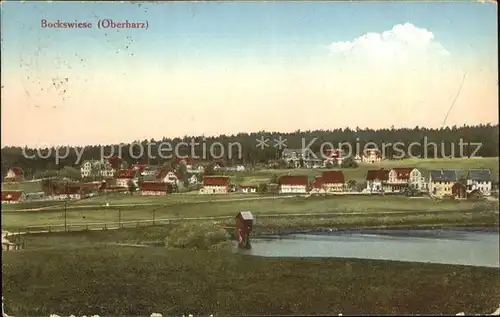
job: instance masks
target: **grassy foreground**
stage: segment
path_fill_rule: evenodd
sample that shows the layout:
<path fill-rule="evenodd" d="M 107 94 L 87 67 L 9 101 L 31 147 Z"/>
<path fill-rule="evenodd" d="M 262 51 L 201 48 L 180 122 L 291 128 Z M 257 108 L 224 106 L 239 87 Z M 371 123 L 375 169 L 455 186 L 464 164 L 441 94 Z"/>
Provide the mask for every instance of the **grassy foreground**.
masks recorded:
<path fill-rule="evenodd" d="M 341 196 L 284 198 L 261 200 L 217 201 L 202 203 L 177 203 L 169 205 L 152 206 L 144 205 L 118 207 L 88 206 L 76 209 L 68 209 L 66 216 L 68 225 L 108 222 L 148 220 L 169 218 L 176 217 L 234 216 L 240 211 L 249 210 L 257 216 L 275 214 L 326 213 L 342 213 L 349 214 L 362 213 L 405 212 L 411 213 L 426 211 L 455 212 L 477 212 L 498 210 L 498 202 L 484 201 L 437 201 L 429 199 L 416 199 L 394 196 L 365 196 L 355 197 Z M 16 211 L 2 212 L 2 228 L 8 230 L 14 230 L 27 227 L 52 226 L 64 225 L 65 219 L 64 210 L 50 211 Z"/>
<path fill-rule="evenodd" d="M 240 316 L 250 314 L 451 314 L 464 310 L 479 313 L 490 313 L 492 306 L 500 300 L 500 277 L 497 269 L 442 265 L 401 263 L 385 261 L 322 259 L 277 259 L 254 257 L 219 251 L 168 250 L 164 248 L 132 248 L 107 246 L 78 249 L 30 250 L 3 253 L 2 270 L 6 311 L 11 315 L 47 316 L 51 313 L 66 315 L 88 315 L 145 316 L 155 312 L 166 314 L 207 314 Z"/>

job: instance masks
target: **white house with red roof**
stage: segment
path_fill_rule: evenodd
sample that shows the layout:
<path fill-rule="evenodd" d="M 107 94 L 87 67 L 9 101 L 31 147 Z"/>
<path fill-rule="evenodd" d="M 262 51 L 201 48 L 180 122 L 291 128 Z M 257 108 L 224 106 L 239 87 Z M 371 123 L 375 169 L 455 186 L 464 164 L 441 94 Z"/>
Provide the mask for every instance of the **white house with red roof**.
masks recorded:
<path fill-rule="evenodd" d="M 139 186 L 139 191 L 140 195 L 145 196 L 162 196 L 167 195 L 170 191 L 171 193 L 171 186 L 169 191 L 169 188 L 170 184 L 164 182 L 160 182 L 156 181 L 157 182 L 142 182 Z"/>
<path fill-rule="evenodd" d="M 24 201 L 26 198 L 26 194 L 22 191 L 2 191 L 1 196 L 2 194 L 1 198 L 2 204 L 7 203 L 5 204 L 18 203 Z"/>
<path fill-rule="evenodd" d="M 178 186 L 180 181 L 178 175 L 173 169 L 166 167 L 163 168 L 157 171 L 156 177 L 155 177 L 157 181 L 162 181 L 162 182 L 171 184 L 173 186 Z"/>
<path fill-rule="evenodd" d="M 389 171 L 387 183 L 393 192 L 398 192 L 404 189 L 409 187 L 415 189 L 425 191 L 426 187 L 425 177 L 423 177 L 421 172 L 415 168 L 403 167 L 401 168 L 394 168 Z"/>
<path fill-rule="evenodd" d="M 345 179 L 344 175 L 342 171 L 324 171 L 321 176 L 321 179 L 322 185 L 326 193 L 343 192 L 345 191 Z"/>
<path fill-rule="evenodd" d="M 136 171 L 132 169 L 127 169 L 129 170 L 118 170 L 116 174 L 116 186 L 126 188 L 130 187 L 129 186 L 129 181 L 133 181 L 135 185 L 137 182 L 135 177 L 136 175 Z"/>
<path fill-rule="evenodd" d="M 200 189 L 200 194 L 225 194 L 229 193 L 230 189 L 230 182 L 229 177 L 225 176 L 204 176 L 203 181 L 203 188 Z"/>
<path fill-rule="evenodd" d="M 24 173 L 22 169 L 18 167 L 14 167 L 10 169 L 9 169 L 5 177 L 4 178 L 5 181 L 10 182 L 19 182 L 24 180 Z"/>
<path fill-rule="evenodd" d="M 279 194 L 303 194 L 308 193 L 309 189 L 309 184 L 307 176 L 299 175 L 285 175 L 280 177 L 278 181 L 279 189 Z"/>

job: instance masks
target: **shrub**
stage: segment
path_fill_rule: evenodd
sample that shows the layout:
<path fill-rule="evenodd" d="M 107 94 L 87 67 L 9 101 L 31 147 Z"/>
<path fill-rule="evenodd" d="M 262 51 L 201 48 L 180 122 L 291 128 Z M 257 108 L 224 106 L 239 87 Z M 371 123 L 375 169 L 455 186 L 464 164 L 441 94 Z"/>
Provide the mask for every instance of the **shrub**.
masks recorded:
<path fill-rule="evenodd" d="M 215 223 L 191 223 L 187 222 L 172 229 L 170 233 L 165 240 L 165 246 L 170 248 L 194 249 L 198 250 L 221 249 L 229 248 L 231 245 L 230 236 L 225 229 L 221 228 Z"/>

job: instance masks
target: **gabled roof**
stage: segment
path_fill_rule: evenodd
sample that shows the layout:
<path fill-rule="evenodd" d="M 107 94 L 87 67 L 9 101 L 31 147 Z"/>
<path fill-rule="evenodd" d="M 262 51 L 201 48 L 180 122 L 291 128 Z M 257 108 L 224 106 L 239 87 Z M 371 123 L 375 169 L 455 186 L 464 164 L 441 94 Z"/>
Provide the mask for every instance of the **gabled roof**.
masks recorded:
<path fill-rule="evenodd" d="M 253 214 L 249 211 L 241 211 L 243 212 L 239 212 L 237 216 L 236 217 L 236 218 L 240 217 L 244 220 L 254 220 Z"/>
<path fill-rule="evenodd" d="M 22 169 L 18 167 L 14 167 L 9 170 L 10 171 L 11 171 L 15 174 L 13 175 L 20 176 L 24 175 L 24 173 Z"/>
<path fill-rule="evenodd" d="M 297 175 L 284 175 L 279 178 L 278 183 L 281 185 L 302 185 L 307 186 L 308 184 L 308 178 L 307 176 Z"/>
<path fill-rule="evenodd" d="M 388 180 L 389 172 L 389 170 L 381 169 L 377 170 L 368 170 L 366 178 L 367 181 L 377 180 L 381 180 L 384 181 Z"/>
<path fill-rule="evenodd" d="M 127 170 L 119 170 L 117 173 L 116 178 L 129 178 L 131 179 L 135 177 L 135 175 L 136 171 L 131 169 Z"/>
<path fill-rule="evenodd" d="M 344 175 L 342 171 L 324 171 L 321 177 L 323 184 L 332 184 L 344 183 L 345 181 Z"/>
<path fill-rule="evenodd" d="M 313 182 L 311 187 L 314 188 L 322 188 L 323 184 L 323 180 L 322 177 L 318 176 L 317 176 Z"/>
<path fill-rule="evenodd" d="M 482 169 L 469 169 L 467 179 L 475 181 L 491 181 L 491 172 L 489 169 L 485 169 L 481 168 Z"/>
<path fill-rule="evenodd" d="M 22 191 L 2 191 L 1 196 L 2 194 L 1 199 L 3 201 L 18 201 L 21 197 L 24 192 Z"/>
<path fill-rule="evenodd" d="M 456 170 L 450 169 L 443 169 L 439 170 L 433 170 L 429 171 L 430 179 L 432 181 L 454 182 L 458 181 L 458 174 Z"/>
<path fill-rule="evenodd" d="M 163 182 L 142 182 L 140 185 L 140 191 L 152 191 L 167 192 L 168 190 L 168 184 Z"/>
<path fill-rule="evenodd" d="M 203 185 L 206 186 L 229 186 L 229 177 L 225 176 L 204 176 L 203 181 Z"/>
<path fill-rule="evenodd" d="M 116 156 L 111 156 L 107 161 L 109 164 L 113 169 L 117 169 L 120 168 L 122 161 L 122 159 L 120 157 Z"/>
<path fill-rule="evenodd" d="M 396 175 L 396 178 L 401 179 L 408 179 L 410 178 L 410 174 L 413 169 L 414 168 L 394 168 L 390 171 L 394 171 Z"/>

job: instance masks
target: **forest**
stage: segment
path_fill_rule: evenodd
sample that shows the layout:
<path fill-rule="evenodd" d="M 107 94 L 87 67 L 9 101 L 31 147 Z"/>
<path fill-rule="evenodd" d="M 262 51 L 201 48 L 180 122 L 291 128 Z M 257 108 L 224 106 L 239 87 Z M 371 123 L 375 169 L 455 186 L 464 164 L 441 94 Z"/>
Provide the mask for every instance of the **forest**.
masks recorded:
<path fill-rule="evenodd" d="M 172 159 L 172 155 L 158 155 L 160 147 L 173 149 L 182 142 L 199 144 L 192 147 L 186 145 L 178 147 L 177 156 L 190 156 L 199 161 L 224 160 L 228 165 L 239 164 L 252 165 L 265 164 L 280 158 L 285 145 L 290 149 L 299 149 L 307 146 L 312 152 L 317 153 L 332 146 L 336 148 L 339 143 L 349 143 L 353 148 L 357 147 L 362 149 L 367 145 L 380 147 L 384 144 L 400 142 L 405 150 L 411 143 L 420 142 L 423 146 L 413 146 L 409 155 L 431 158 L 459 157 L 459 144 L 472 144 L 464 147 L 466 156 L 498 157 L 499 133 L 499 125 L 483 124 L 475 126 L 449 127 L 432 129 L 422 127 L 381 129 L 377 130 L 365 128 L 304 131 L 299 130 L 291 133 L 268 132 L 264 131 L 253 133 L 240 133 L 233 135 L 222 135 L 214 137 L 194 136 L 187 136 L 172 139 L 166 138 L 137 141 L 126 144 L 102 145 L 97 144 L 83 147 L 33 149 L 18 147 L 3 147 L 1 151 L 2 163 L 2 178 L 10 167 L 21 167 L 28 178 L 35 177 L 46 171 L 53 171 L 66 168 L 78 173 L 80 165 L 86 160 L 106 158 L 113 155 L 119 155 L 126 163 L 137 164 L 164 165 Z M 394 159 L 394 155 L 389 147 L 384 156 L 385 159 Z M 266 146 L 257 147 L 260 138 L 269 140 Z M 280 137 L 286 141 L 281 148 L 275 146 Z M 424 146 L 432 143 L 438 146 Z M 218 141 L 218 146 L 212 146 Z"/>

